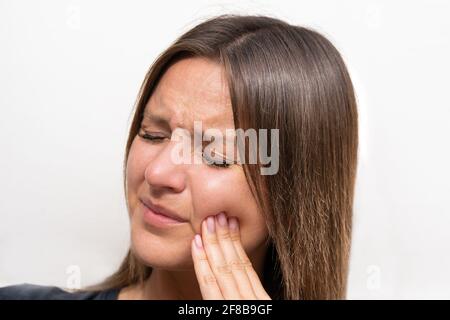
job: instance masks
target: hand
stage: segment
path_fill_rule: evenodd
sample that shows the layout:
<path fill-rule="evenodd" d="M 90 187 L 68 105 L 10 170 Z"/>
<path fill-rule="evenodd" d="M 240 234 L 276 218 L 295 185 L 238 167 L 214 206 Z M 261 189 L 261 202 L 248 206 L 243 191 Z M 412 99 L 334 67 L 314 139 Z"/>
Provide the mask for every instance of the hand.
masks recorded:
<path fill-rule="evenodd" d="M 245 252 L 241 243 L 239 227 L 237 219 L 233 217 L 228 220 L 224 212 L 214 217 L 212 215 L 203 221 L 201 227 L 202 236 L 196 234 L 191 245 L 195 271 L 203 299 L 208 300 L 272 300 L 266 292 L 258 276 Z"/>

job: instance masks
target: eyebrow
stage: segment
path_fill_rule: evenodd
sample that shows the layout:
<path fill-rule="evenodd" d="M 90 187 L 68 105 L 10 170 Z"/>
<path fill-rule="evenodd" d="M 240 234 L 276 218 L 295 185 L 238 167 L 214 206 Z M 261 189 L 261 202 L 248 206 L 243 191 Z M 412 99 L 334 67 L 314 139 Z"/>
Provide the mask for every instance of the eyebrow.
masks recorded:
<path fill-rule="evenodd" d="M 164 116 L 159 114 L 149 113 L 152 111 L 145 111 L 143 114 L 143 118 L 162 126 L 163 127 L 168 128 L 166 129 L 171 130 L 170 124 L 169 123 L 169 119 L 168 119 Z M 192 135 L 194 132 L 194 127 L 192 126 L 191 128 L 187 128 L 183 125 L 177 124 L 178 129 L 179 128 L 185 129 L 188 130 Z M 208 128 L 204 129 L 202 125 L 202 129 L 201 133 L 202 137 L 206 137 L 205 132 Z M 224 141 L 227 141 L 227 137 L 225 134 L 225 138 Z M 235 142 L 233 139 L 233 143 Z"/>
<path fill-rule="evenodd" d="M 147 120 L 163 127 L 169 131 L 173 130 L 170 126 L 169 119 L 168 119 L 164 116 L 157 114 L 152 114 L 149 112 L 144 112 L 143 119 L 147 119 Z M 181 128 L 187 130 L 192 134 L 193 132 L 193 128 L 189 129 L 182 125 L 178 124 L 177 123 L 176 127 Z M 204 132 L 202 132 L 203 136 Z"/>

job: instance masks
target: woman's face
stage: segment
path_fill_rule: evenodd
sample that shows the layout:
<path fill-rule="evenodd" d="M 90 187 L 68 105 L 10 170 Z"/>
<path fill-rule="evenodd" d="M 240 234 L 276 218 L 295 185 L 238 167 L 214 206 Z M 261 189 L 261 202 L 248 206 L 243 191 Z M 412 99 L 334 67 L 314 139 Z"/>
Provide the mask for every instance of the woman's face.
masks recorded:
<path fill-rule="evenodd" d="M 194 235 L 201 232 L 201 222 L 209 216 L 224 212 L 230 217 L 237 217 L 240 224 L 242 243 L 251 259 L 253 253 L 260 249 L 267 235 L 267 228 L 249 188 L 241 165 L 235 164 L 228 167 L 222 167 L 204 162 L 179 163 L 173 160 L 173 153 L 179 141 L 171 140 L 172 134 L 176 128 L 183 128 L 192 132 L 195 121 L 201 121 L 203 131 L 210 128 L 218 129 L 225 135 L 225 129 L 234 129 L 233 114 L 227 86 L 221 66 L 209 60 L 201 58 L 189 58 L 178 61 L 167 70 L 160 80 L 146 106 L 139 134 L 135 136 L 128 156 L 127 167 L 128 208 L 130 216 L 132 250 L 144 263 L 155 268 L 179 270 L 192 268 L 192 262 L 190 246 Z M 160 226 L 149 223 L 144 217 L 145 207 L 142 201 L 149 201 L 170 211 L 181 218 L 182 222 Z M 149 135 L 160 138 L 156 140 L 148 140 Z M 226 156 L 225 148 L 220 150 Z"/>

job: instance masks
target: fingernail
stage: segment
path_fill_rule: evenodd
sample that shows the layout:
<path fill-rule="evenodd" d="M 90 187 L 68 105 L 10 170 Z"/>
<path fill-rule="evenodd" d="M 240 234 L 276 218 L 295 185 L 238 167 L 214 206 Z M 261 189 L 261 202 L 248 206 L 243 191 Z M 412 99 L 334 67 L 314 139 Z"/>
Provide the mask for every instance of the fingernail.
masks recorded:
<path fill-rule="evenodd" d="M 237 219 L 233 217 L 234 218 L 229 218 L 229 226 L 230 230 L 236 231 L 238 228 L 238 224 Z"/>
<path fill-rule="evenodd" d="M 214 233 L 215 231 L 215 225 L 214 218 L 215 217 L 211 216 L 207 218 L 207 228 L 210 233 Z"/>
<path fill-rule="evenodd" d="M 195 243 L 197 247 L 197 248 L 201 249 L 203 247 L 202 242 L 201 236 L 198 234 L 196 234 L 194 238 L 195 239 Z"/>
<path fill-rule="evenodd" d="M 217 216 L 218 218 L 218 222 L 221 227 L 226 227 L 227 225 L 227 220 L 226 216 L 223 212 L 221 213 Z"/>

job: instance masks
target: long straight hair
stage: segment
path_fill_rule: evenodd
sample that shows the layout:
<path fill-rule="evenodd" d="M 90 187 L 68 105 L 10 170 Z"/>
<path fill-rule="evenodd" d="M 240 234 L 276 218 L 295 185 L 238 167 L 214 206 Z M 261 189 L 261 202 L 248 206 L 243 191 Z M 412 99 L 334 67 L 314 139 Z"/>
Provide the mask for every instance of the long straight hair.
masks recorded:
<path fill-rule="evenodd" d="M 272 299 L 345 299 L 351 243 L 352 218 L 358 139 L 357 106 L 353 86 L 343 59 L 333 44 L 317 31 L 304 27 L 292 25 L 275 18 L 264 16 L 221 15 L 204 21 L 183 34 L 159 56 L 149 69 L 139 92 L 125 150 L 124 169 L 124 189 L 127 198 L 126 165 L 131 144 L 139 130 L 145 106 L 162 75 L 174 62 L 187 57 L 205 57 L 222 65 L 227 78 L 236 129 L 279 129 L 279 171 L 273 175 L 261 175 L 257 164 L 243 164 L 247 181 L 267 225 L 270 241 L 264 267 L 263 284 Z M 98 285 L 90 286 L 85 290 L 104 290 L 142 283 L 151 275 L 152 268 L 142 263 L 130 248 L 118 270 Z"/>

